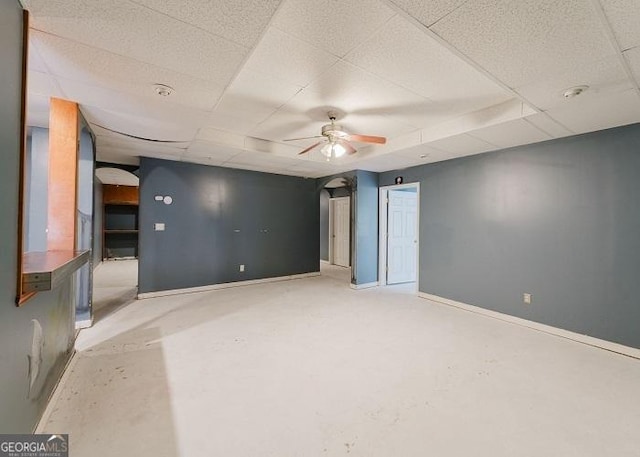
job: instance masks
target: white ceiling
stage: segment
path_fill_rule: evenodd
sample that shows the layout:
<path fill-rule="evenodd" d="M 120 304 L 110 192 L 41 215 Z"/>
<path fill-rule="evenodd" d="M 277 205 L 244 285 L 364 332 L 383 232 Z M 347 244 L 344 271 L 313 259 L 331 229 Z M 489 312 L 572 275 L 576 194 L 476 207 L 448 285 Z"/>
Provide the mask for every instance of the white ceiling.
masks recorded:
<path fill-rule="evenodd" d="M 640 2 L 636 0 L 348 0 L 21 0 L 31 14 L 28 121 L 31 125 L 46 126 L 49 96 L 76 100 L 97 136 L 98 160 L 134 164 L 143 156 L 317 178 L 350 169 L 385 171 L 628 124 L 640 121 Z M 300 157 L 297 153 L 317 140 L 287 142 L 283 139 L 318 135 L 330 108 L 339 114 L 339 121 L 349 132 L 388 137 L 385 146 L 357 144 L 358 154 L 327 162 L 316 149 Z M 563 90 L 576 85 L 589 85 L 589 90 L 574 99 L 564 99 Z M 158 97 L 153 87 L 159 82 L 175 89 L 169 97 Z M 168 142 L 146 141 L 119 135 L 112 130 L 135 136 Z"/>

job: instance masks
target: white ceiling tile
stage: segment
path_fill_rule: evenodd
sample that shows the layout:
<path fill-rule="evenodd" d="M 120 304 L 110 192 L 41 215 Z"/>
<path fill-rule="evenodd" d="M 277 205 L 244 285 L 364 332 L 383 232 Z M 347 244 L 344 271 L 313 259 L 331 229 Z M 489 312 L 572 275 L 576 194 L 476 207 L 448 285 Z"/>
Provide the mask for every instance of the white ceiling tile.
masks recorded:
<path fill-rule="evenodd" d="M 485 152 L 492 150 L 499 149 L 496 145 L 488 142 L 480 138 L 466 134 L 461 134 L 445 138 L 428 143 L 428 146 L 454 155 L 461 155 L 459 156 Z"/>
<path fill-rule="evenodd" d="M 614 89 L 621 83 L 628 83 L 628 78 L 625 70 L 618 56 L 612 56 L 600 61 L 580 64 L 573 67 L 568 71 L 562 74 L 554 74 L 525 86 L 516 88 L 517 92 L 534 105 L 544 111 L 564 102 L 563 94 L 566 89 L 577 86 L 588 85 L 590 92 L 603 92 Z"/>
<path fill-rule="evenodd" d="M 492 149 L 505 148 L 543 141 L 551 139 L 552 137 L 531 124 L 522 119 L 519 119 L 492 126 L 470 132 L 469 134 L 486 142 L 498 146 Z"/>
<path fill-rule="evenodd" d="M 99 124 L 105 127 L 132 135 L 158 139 L 188 141 L 193 139 L 199 127 L 205 121 L 207 113 L 175 104 L 170 103 L 167 99 L 151 96 L 135 96 L 61 78 L 56 78 L 67 98 L 80 104 L 81 111 L 94 123 Z"/>
<path fill-rule="evenodd" d="M 172 102 L 203 110 L 210 110 L 222 94 L 223 86 L 182 73 L 153 65 L 96 48 L 81 44 L 74 41 L 33 30 L 31 36 L 36 48 L 41 50 L 47 57 L 46 62 L 51 74 L 75 81 L 91 84 L 134 95 L 159 97 L 155 91 L 154 84 L 159 83 L 170 86 L 175 91 L 166 99 Z"/>
<path fill-rule="evenodd" d="M 404 107 L 409 112 L 417 106 L 428 108 L 431 104 L 429 100 L 369 72 L 346 62 L 340 62 L 332 67 L 331 71 L 322 76 L 293 98 L 287 105 L 303 112 L 309 111 L 320 106 L 332 106 L 347 114 L 401 114 Z M 317 120 L 326 119 L 325 112 L 319 113 L 322 118 Z"/>
<path fill-rule="evenodd" d="M 640 47 L 636 47 L 625 52 L 623 54 L 630 68 L 635 79 L 635 84 L 640 85 Z"/>
<path fill-rule="evenodd" d="M 187 2 L 180 0 L 131 0 L 137 3 L 144 5 L 152 9 L 203 29 L 209 32 L 240 44 L 248 48 L 252 47 L 257 42 L 282 0 L 246 0 L 240 1 L 218 0 L 191 0 Z"/>
<path fill-rule="evenodd" d="M 255 128 L 258 122 L 250 116 L 244 117 L 238 110 L 226 111 L 223 109 L 216 109 L 208 115 L 203 127 L 219 130 L 231 131 L 236 134 L 247 135 Z"/>
<path fill-rule="evenodd" d="M 30 36 L 28 54 L 28 69 L 34 71 L 42 72 L 43 73 L 47 73 L 48 69 L 38 50 L 36 46 L 34 46 L 33 40 L 34 34 L 39 32 L 30 29 L 29 34 Z"/>
<path fill-rule="evenodd" d="M 184 156 L 184 160 L 189 160 L 197 158 L 202 159 L 207 159 L 212 162 L 217 162 L 222 163 L 229 160 L 235 156 L 243 152 L 241 149 L 220 145 L 205 141 L 200 140 L 196 140 L 189 145 Z"/>
<path fill-rule="evenodd" d="M 367 170 L 365 171 L 381 172 L 385 171 L 405 168 L 418 165 L 424 162 L 419 159 L 415 159 L 396 154 L 385 154 L 385 155 L 370 157 L 358 162 L 358 169 Z"/>
<path fill-rule="evenodd" d="M 449 115 L 453 115 L 471 111 L 498 103 L 513 96 L 471 66 L 454 55 L 416 26 L 398 15 L 387 23 L 376 36 L 347 56 L 347 60 L 369 71 L 425 97 L 440 103 L 438 109 Z"/>
<path fill-rule="evenodd" d="M 285 1 L 276 16 L 272 25 L 287 33 L 335 55 L 341 57 L 358 44 L 364 40 L 395 14 L 393 10 L 378 0 L 354 0 L 346 1 L 324 0 L 297 0 L 295 1 Z"/>
<path fill-rule="evenodd" d="M 523 118 L 541 130 L 549 135 L 554 138 L 559 138 L 571 135 L 574 133 L 551 118 L 547 113 L 539 113 Z"/>
<path fill-rule="evenodd" d="M 338 58 L 326 52 L 281 31 L 270 27 L 246 63 L 246 67 L 259 72 L 267 73 L 281 80 L 304 87 L 330 69 L 333 64 L 337 62 Z"/>
<path fill-rule="evenodd" d="M 389 1 L 424 25 L 430 26 L 466 2 L 468 0 L 432 0 L 428 1 L 420 0 L 391 0 Z"/>
<path fill-rule="evenodd" d="M 640 2 L 637 0 L 599 0 L 605 12 L 607 18 L 612 27 L 614 34 L 622 51 L 635 47 L 640 46 L 640 12 Z"/>
<path fill-rule="evenodd" d="M 573 67 L 582 67 L 589 62 L 601 61 L 616 52 L 605 33 L 591 2 L 570 0 L 511 1 L 507 0 L 474 0 L 466 3 L 433 26 L 432 30 L 460 51 L 510 87 L 519 87 L 553 75 L 565 73 Z"/>
<path fill-rule="evenodd" d="M 240 149 L 245 148 L 245 136 L 237 133 L 221 129 L 217 129 L 208 127 L 204 127 L 199 130 L 196 136 L 196 140 L 200 140 L 211 143 L 228 146 Z"/>
<path fill-rule="evenodd" d="M 60 97 L 61 95 L 54 80 L 46 73 L 38 72 L 40 71 L 28 70 L 27 80 L 28 90 L 29 94 L 36 94 L 38 95 Z"/>
<path fill-rule="evenodd" d="M 436 155 L 442 152 L 425 144 L 420 144 L 414 146 L 395 151 L 394 154 L 404 157 L 414 159 L 418 159 L 425 162 L 432 156 Z"/>
<path fill-rule="evenodd" d="M 301 90 L 301 86 L 281 80 L 272 76 L 247 69 L 244 69 L 229 87 L 211 115 L 208 125 L 229 130 L 246 133 L 253 127 L 263 121 Z"/>
<path fill-rule="evenodd" d="M 99 2 L 91 0 L 82 0 L 71 2 L 56 0 L 29 0 L 26 5 L 32 14 L 32 28 L 70 39 L 144 62 L 226 85 L 235 74 L 248 53 L 248 48 L 127 0 L 103 0 Z"/>
<path fill-rule="evenodd" d="M 570 100 L 570 103 L 551 109 L 547 113 L 554 119 L 577 133 L 583 133 L 630 124 L 640 122 L 640 98 L 634 89 L 628 89 L 612 94 L 607 94 L 600 97 L 594 97 L 580 96 Z"/>

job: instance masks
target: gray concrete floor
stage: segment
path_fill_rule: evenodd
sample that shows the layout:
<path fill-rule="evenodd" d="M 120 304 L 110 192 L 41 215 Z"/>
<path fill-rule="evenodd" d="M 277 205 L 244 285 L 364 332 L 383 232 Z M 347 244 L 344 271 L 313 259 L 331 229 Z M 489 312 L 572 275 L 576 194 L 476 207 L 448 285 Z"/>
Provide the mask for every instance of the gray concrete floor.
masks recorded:
<path fill-rule="evenodd" d="M 353 290 L 348 287 L 349 271 L 325 266 L 320 277 L 135 301 L 136 262 L 108 262 L 96 270 L 97 320 L 94 327 L 82 331 L 77 341 L 77 354 L 55 396 L 42 431 L 70 434 L 72 456 L 275 456 L 491 456 L 580 456 L 640 456 L 640 361 L 537 331 L 414 297 L 409 286 Z"/>

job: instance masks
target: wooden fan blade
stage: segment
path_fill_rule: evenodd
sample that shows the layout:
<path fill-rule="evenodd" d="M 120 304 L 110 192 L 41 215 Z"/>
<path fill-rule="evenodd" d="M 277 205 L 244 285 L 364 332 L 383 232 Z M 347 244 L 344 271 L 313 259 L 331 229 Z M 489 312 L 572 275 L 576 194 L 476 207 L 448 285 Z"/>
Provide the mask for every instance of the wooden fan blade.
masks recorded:
<path fill-rule="evenodd" d="M 356 148 L 355 148 L 349 143 L 345 141 L 341 141 L 340 144 L 345 148 L 347 153 L 349 154 L 353 154 L 357 152 Z"/>
<path fill-rule="evenodd" d="M 299 155 L 301 155 L 308 152 L 312 149 L 316 147 L 322 143 L 322 141 L 320 141 L 305 149 L 298 154 Z"/>
<path fill-rule="evenodd" d="M 318 136 L 305 137 L 301 138 L 285 139 L 281 141 L 296 141 L 309 139 L 318 138 L 324 137 L 322 135 L 318 135 Z"/>
<path fill-rule="evenodd" d="M 384 144 L 386 143 L 386 138 L 384 137 L 364 135 L 352 134 L 347 138 L 351 141 L 355 141 L 367 143 Z"/>

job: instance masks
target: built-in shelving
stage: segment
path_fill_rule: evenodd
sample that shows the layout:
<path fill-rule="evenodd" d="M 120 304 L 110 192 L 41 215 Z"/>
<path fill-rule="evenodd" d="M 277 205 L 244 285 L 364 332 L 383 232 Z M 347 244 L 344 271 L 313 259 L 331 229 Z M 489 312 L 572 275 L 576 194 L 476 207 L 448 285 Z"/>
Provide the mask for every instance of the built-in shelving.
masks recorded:
<path fill-rule="evenodd" d="M 104 185 L 103 190 L 104 215 L 103 240 L 103 258 L 106 259 L 138 257 L 138 187 L 130 186 Z"/>

